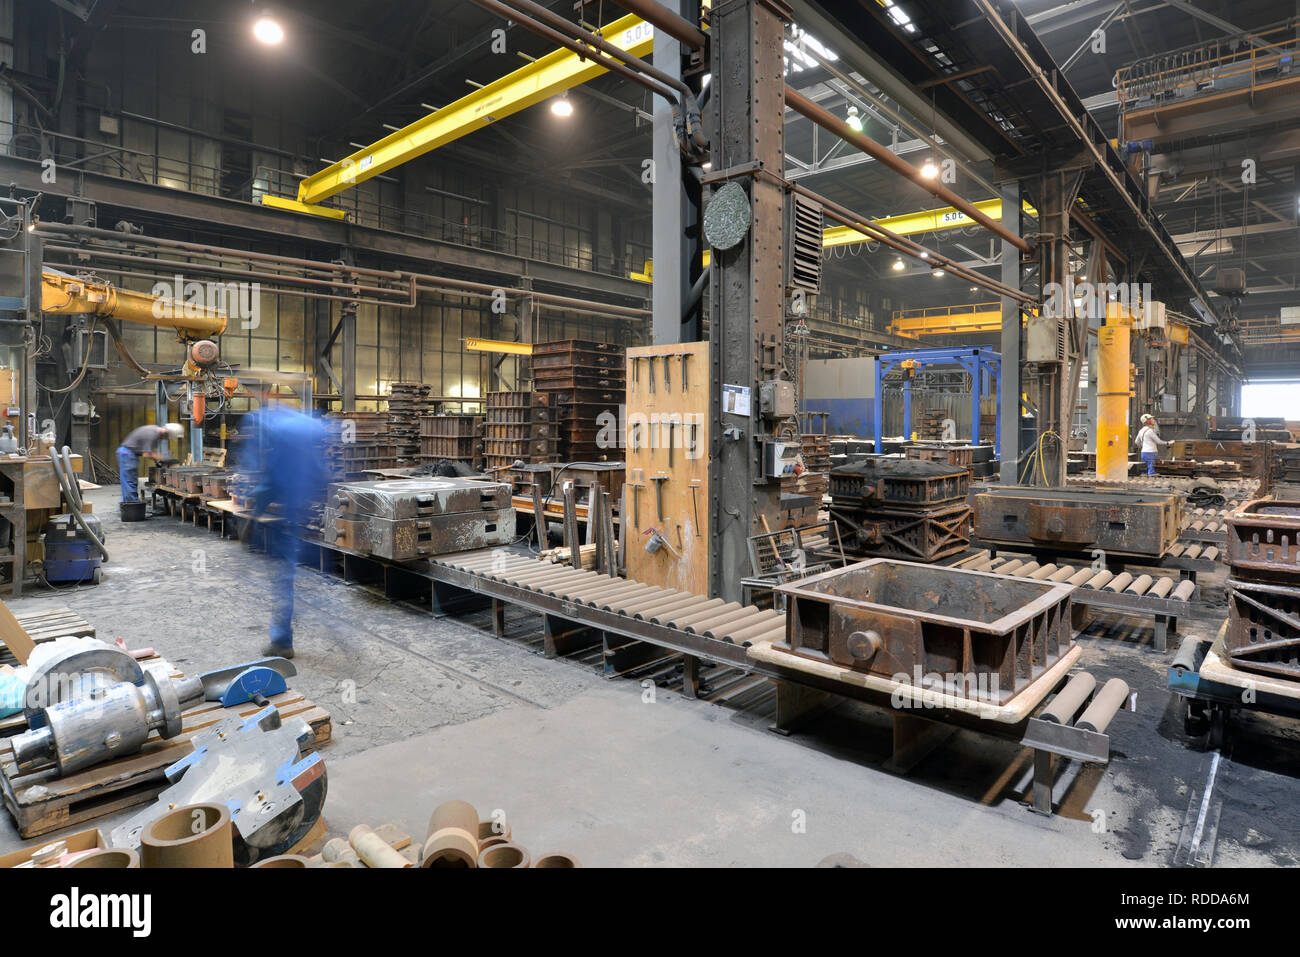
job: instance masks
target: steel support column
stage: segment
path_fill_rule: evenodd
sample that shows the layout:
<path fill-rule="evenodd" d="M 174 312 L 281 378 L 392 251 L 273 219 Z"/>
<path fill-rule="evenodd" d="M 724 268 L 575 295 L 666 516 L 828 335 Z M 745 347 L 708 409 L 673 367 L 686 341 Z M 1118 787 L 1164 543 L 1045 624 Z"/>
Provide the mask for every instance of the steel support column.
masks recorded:
<path fill-rule="evenodd" d="M 1056 441 L 1041 443 L 1042 469 L 1050 486 L 1065 486 L 1067 473 L 1066 464 L 1081 362 L 1085 351 L 1087 321 L 1071 317 L 1064 293 L 1072 277 L 1070 266 L 1070 245 L 1071 211 L 1077 197 L 1083 175 L 1077 170 L 1056 170 L 1041 177 L 1039 189 L 1039 277 L 1044 316 L 1051 300 L 1064 309 L 1059 319 L 1065 352 L 1058 363 L 1040 363 L 1038 432 L 1040 436 L 1048 432 L 1056 433 Z"/>
<path fill-rule="evenodd" d="M 714 543 L 710 556 L 710 595 L 741 600 L 741 579 L 749 573 L 748 537 L 775 523 L 779 509 L 779 482 L 764 482 L 760 461 L 762 424 L 758 411 L 758 384 L 778 375 L 783 352 L 784 190 L 761 172 L 784 169 L 784 27 L 789 11 L 779 0 L 735 0 L 713 8 L 710 33 L 712 89 L 707 109 L 713 175 L 743 184 L 752 206 L 752 222 L 748 235 L 730 250 L 713 250 L 710 310 L 712 436 L 709 492 L 718 507 L 710 510 Z M 723 411 L 724 386 L 744 389 L 750 398 L 747 415 Z"/>
<path fill-rule="evenodd" d="M 652 290 L 652 344 L 669 344 L 681 341 L 681 322 L 683 307 L 689 286 L 687 253 L 684 232 L 685 205 L 682 186 L 683 162 L 674 138 L 672 104 L 659 96 L 653 96 L 652 159 L 653 180 L 652 191 L 653 229 L 652 252 L 654 267 Z M 656 31 L 652 63 L 656 68 L 675 78 L 681 77 L 681 42 L 661 31 Z M 682 13 L 686 0 L 661 0 L 661 5 L 676 14 Z"/>
<path fill-rule="evenodd" d="M 1021 387 L 1021 308 L 1019 302 L 1009 297 L 1001 297 L 1002 328 L 1000 340 L 1001 366 L 998 401 L 1000 405 L 1000 437 L 999 441 L 1000 475 L 1002 483 L 1014 484 L 1018 481 L 1020 455 Z M 1021 288 L 1020 250 L 1011 242 L 1004 240 L 1001 245 L 1001 283 L 1015 289 Z M 1017 235 L 1021 234 L 1021 193 L 1019 183 L 1012 182 L 1001 186 L 1002 209 L 1018 211 L 1003 216 L 1003 225 Z"/>

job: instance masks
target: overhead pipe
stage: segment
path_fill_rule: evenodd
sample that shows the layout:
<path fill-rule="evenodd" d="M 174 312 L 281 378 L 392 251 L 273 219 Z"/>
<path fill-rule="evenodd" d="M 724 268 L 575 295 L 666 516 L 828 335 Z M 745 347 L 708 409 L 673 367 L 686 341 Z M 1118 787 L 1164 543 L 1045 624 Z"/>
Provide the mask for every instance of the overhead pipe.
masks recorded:
<path fill-rule="evenodd" d="M 381 278 L 401 279 L 404 274 L 400 271 L 386 270 L 316 261 L 273 254 L 163 238 L 86 226 L 40 222 L 36 225 L 39 232 L 63 233 L 102 239 L 118 243 L 132 243 L 158 246 L 220 257 L 240 258 L 284 264 L 324 272 L 345 272 Z"/>
<path fill-rule="evenodd" d="M 706 46 L 707 36 L 699 27 L 653 0 L 614 0 L 615 5 L 635 14 L 665 33 L 694 50 L 701 50 Z"/>
<path fill-rule="evenodd" d="M 859 215 L 824 196 L 792 182 L 789 187 L 794 192 L 804 196 L 821 205 L 830 218 L 871 238 L 897 251 L 950 271 L 954 274 L 999 295 L 1025 303 L 1035 302 L 1035 297 L 976 272 L 945 256 L 931 251 L 907 238 L 895 233 L 867 218 Z"/>
<path fill-rule="evenodd" d="M 854 130 L 843 120 L 818 105 L 787 85 L 785 89 L 785 104 L 819 126 L 833 133 L 887 167 L 962 212 L 985 228 L 1027 254 L 1034 248 L 1026 241 L 1010 231 L 966 200 L 940 184 L 926 179 L 913 167 L 884 146 Z"/>
<path fill-rule="evenodd" d="M 649 89 L 672 103 L 677 103 L 677 97 L 671 88 L 662 85 L 627 65 L 623 61 L 598 54 L 593 46 L 584 44 L 570 36 L 522 14 L 516 9 L 496 0 L 472 0 L 475 4 L 510 21 L 516 22 L 527 29 L 567 49 Z"/>
<path fill-rule="evenodd" d="M 47 244 L 43 251 L 59 252 L 72 256 L 86 256 L 116 262 L 155 266 L 165 269 L 183 270 L 187 269 L 195 273 L 211 275 L 230 276 L 252 281 L 265 279 L 332 289 L 345 288 L 378 295 L 405 295 L 409 298 L 414 290 L 412 282 L 407 289 L 361 285 L 343 279 L 333 280 L 196 263 L 191 263 L 175 260 L 164 260 L 131 253 L 114 253 L 105 251 Z M 415 305 L 414 301 L 404 302 L 393 300 L 384 303 L 403 308 L 410 308 Z"/>
<path fill-rule="evenodd" d="M 525 11 L 557 30 L 565 33 L 577 40 L 591 45 L 635 70 L 643 73 L 660 83 L 678 90 L 685 99 L 693 96 L 690 88 L 680 79 L 660 70 L 639 57 L 635 57 L 596 34 L 586 30 L 532 0 L 504 0 L 507 4 L 521 11 Z"/>

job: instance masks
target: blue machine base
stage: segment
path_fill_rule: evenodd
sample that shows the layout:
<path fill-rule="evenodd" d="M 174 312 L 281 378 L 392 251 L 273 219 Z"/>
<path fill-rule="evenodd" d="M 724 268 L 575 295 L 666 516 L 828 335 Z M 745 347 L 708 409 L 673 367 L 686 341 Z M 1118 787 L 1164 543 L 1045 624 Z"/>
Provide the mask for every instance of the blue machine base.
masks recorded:
<path fill-rule="evenodd" d="M 46 581 L 52 583 L 69 583 L 84 582 L 93 580 L 101 564 L 101 559 L 97 550 L 88 543 L 46 543 L 45 556 L 42 566 Z"/>

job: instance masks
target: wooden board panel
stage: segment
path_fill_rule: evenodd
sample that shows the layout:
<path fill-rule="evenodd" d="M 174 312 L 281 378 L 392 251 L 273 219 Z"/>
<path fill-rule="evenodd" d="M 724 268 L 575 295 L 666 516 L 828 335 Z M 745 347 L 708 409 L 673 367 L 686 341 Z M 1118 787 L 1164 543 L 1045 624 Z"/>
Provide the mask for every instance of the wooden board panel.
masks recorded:
<path fill-rule="evenodd" d="M 685 343 L 627 349 L 627 405 L 623 438 L 627 465 L 622 514 L 626 529 L 626 565 L 628 577 L 640 582 L 705 595 L 708 591 L 708 570 L 711 539 L 708 488 L 710 433 L 709 397 L 710 365 L 708 343 Z M 652 554 L 644 548 L 652 536 L 650 529 L 659 530 L 669 545 Z M 661 484 L 662 518 L 659 513 L 656 484 Z"/>

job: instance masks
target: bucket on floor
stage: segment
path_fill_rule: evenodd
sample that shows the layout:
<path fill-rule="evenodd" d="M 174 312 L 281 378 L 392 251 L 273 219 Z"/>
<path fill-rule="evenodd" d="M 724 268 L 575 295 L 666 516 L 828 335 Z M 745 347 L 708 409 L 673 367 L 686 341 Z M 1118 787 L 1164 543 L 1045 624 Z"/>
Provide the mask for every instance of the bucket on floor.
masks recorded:
<path fill-rule="evenodd" d="M 147 503 L 143 501 L 120 502 L 120 517 L 123 522 L 133 522 L 146 520 L 147 516 Z"/>

